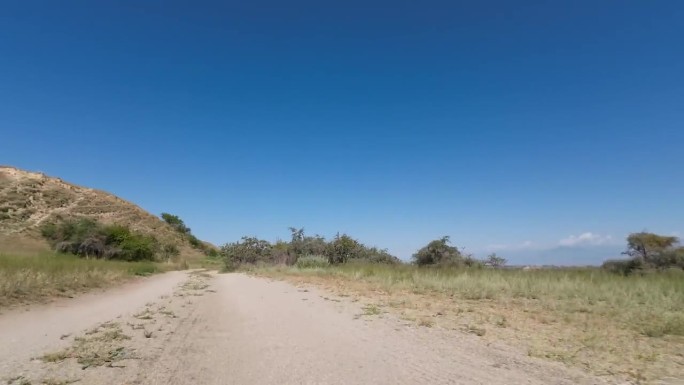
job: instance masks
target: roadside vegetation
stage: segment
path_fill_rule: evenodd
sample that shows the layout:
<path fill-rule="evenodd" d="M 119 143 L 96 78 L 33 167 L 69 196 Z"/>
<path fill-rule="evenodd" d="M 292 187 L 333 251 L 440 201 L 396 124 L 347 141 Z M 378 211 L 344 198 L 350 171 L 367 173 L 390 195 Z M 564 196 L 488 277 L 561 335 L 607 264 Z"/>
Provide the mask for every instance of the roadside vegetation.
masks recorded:
<path fill-rule="evenodd" d="M 135 276 L 144 276 L 152 274 L 170 267 L 148 261 L 132 262 L 85 259 L 71 254 L 49 253 L 44 253 L 32 256 L 20 256 L 0 254 L 0 308 L 13 304 L 39 301 L 55 296 L 69 296 L 89 289 L 109 286 Z"/>
<path fill-rule="evenodd" d="M 385 249 L 366 245 L 346 234 L 336 234 L 334 238 L 328 241 L 323 236 L 317 235 L 310 236 L 305 234 L 304 228 L 290 227 L 291 237 L 290 241 L 279 240 L 274 243 L 251 236 L 244 236 L 239 241 L 223 245 L 215 258 L 220 257 L 224 263 L 224 270 L 231 271 L 241 267 L 268 265 L 308 267 L 339 266 L 351 263 L 362 263 L 399 266 L 406 264 Z M 503 267 L 506 263 L 505 259 L 493 253 L 483 260 L 479 260 L 450 244 L 450 238 L 445 236 L 431 242 L 413 255 L 413 264 L 418 266 L 461 267 L 481 268 L 486 267 Z"/>
<path fill-rule="evenodd" d="M 288 280 L 301 285 L 314 284 L 341 296 L 350 296 L 376 310 L 373 314 L 392 313 L 416 325 L 460 330 L 493 341 L 504 341 L 524 349 L 532 356 L 555 360 L 584 368 L 601 375 L 618 375 L 637 382 L 668 378 L 680 379 L 684 362 L 684 266 L 677 238 L 647 233 L 634 233 L 627 238 L 626 259 L 608 262 L 601 268 L 505 268 L 505 259 L 494 254 L 480 261 L 451 245 L 447 236 L 428 243 L 414 254 L 411 263 L 374 263 L 364 258 L 336 259 L 329 242 L 318 241 L 322 248 L 316 252 L 305 250 L 289 259 L 273 260 L 273 246 L 254 239 L 224 246 L 224 257 L 228 266 L 235 268 L 236 255 L 261 250 L 239 266 L 255 274 Z M 292 252 L 294 246 L 290 242 L 278 248 Z"/>
<path fill-rule="evenodd" d="M 155 237 L 134 232 L 127 227 L 120 225 L 104 225 L 89 219 L 83 219 L 62 221 L 58 223 L 49 223 L 43 226 L 41 230 L 43 235 L 54 248 L 56 252 L 73 254 L 86 258 L 131 261 L 152 261 L 157 258 L 161 251 L 161 246 Z"/>
<path fill-rule="evenodd" d="M 41 227 L 41 233 L 56 252 L 73 254 L 88 259 L 93 258 L 111 260 L 134 261 L 178 262 L 181 252 L 177 244 L 160 242 L 155 236 L 135 231 L 128 227 L 119 224 L 105 225 L 87 218 L 81 218 L 47 223 Z M 201 241 L 192 235 L 191 231 L 178 216 L 162 213 L 162 219 L 185 238 L 192 247 L 215 259 L 218 253 L 215 247 Z"/>
<path fill-rule="evenodd" d="M 41 232 L 54 251 L 38 253 L 12 253 L 0 254 L 0 307 L 43 300 L 56 296 L 68 296 L 94 288 L 109 286 L 137 276 L 144 276 L 167 270 L 188 268 L 188 263 L 181 257 L 179 247 L 172 243 L 162 243 L 153 236 L 134 231 L 128 227 L 120 225 L 105 225 L 87 218 L 48 222 L 41 227 Z M 190 235 L 190 231 L 178 217 L 171 216 L 171 222 L 175 219 L 176 229 Z"/>

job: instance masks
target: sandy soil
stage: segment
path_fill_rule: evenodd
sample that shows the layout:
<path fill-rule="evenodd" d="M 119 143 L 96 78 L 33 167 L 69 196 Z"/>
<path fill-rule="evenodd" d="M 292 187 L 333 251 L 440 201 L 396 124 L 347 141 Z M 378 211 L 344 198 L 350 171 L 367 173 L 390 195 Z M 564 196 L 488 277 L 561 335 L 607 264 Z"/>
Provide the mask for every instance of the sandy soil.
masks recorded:
<path fill-rule="evenodd" d="M 477 336 L 456 331 L 418 327 L 345 298 L 336 297 L 312 288 L 299 288 L 287 283 L 235 274 L 176 273 L 154 277 L 137 284 L 25 311 L 0 315 L 0 383 L 18 384 L 67 383 L 74 381 L 85 384 L 451 384 L 599 384 L 612 382 L 611 378 L 598 378 L 556 363 L 531 358 L 511 347 L 486 343 Z"/>

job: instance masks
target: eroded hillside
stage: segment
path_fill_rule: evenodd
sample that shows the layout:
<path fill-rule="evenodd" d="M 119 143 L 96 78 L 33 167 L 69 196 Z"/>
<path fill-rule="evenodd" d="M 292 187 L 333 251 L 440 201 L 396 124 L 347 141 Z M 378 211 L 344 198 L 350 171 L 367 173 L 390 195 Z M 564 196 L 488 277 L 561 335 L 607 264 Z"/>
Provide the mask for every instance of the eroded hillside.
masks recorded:
<path fill-rule="evenodd" d="M 78 186 L 41 173 L 24 171 L 13 167 L 0 166 L 0 237 L 11 240 L 15 245 L 19 242 L 28 243 L 32 240 L 43 247 L 47 247 L 40 234 L 40 228 L 43 224 L 64 219 L 89 218 L 105 224 L 120 224 L 142 233 L 155 236 L 159 241 L 177 245 L 183 254 L 188 257 L 201 256 L 200 252 L 192 248 L 185 237 L 177 232 L 165 222 L 136 205 L 104 191 Z"/>

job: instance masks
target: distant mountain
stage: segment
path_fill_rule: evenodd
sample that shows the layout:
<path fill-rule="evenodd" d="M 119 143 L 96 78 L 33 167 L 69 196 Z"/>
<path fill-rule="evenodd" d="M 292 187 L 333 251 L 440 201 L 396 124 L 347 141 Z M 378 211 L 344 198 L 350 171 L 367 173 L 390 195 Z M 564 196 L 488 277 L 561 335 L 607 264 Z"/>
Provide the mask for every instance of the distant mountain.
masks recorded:
<path fill-rule="evenodd" d="M 107 192 L 79 186 L 64 181 L 58 178 L 48 176 L 42 173 L 30 172 L 7 166 L 0 166 L 0 252 L 20 248 L 24 245 L 30 245 L 32 249 L 48 248 L 47 244 L 42 238 L 40 231 L 42 224 L 66 219 L 89 218 L 104 224 L 120 224 L 142 233 L 155 236 L 161 242 L 176 245 L 185 257 L 200 257 L 201 253 L 190 246 L 187 239 L 158 217 L 147 212 L 138 206 Z"/>

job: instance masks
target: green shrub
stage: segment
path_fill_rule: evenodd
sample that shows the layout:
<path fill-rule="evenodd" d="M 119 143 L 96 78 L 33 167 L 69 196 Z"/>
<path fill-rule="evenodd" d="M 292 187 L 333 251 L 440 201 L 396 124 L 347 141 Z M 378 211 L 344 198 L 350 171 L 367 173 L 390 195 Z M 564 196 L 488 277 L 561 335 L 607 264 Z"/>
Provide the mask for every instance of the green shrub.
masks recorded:
<path fill-rule="evenodd" d="M 318 255 L 309 255 L 298 258 L 295 264 L 296 267 L 300 269 L 307 269 L 324 268 L 329 266 L 328 258 L 324 256 Z"/>
<path fill-rule="evenodd" d="M 154 237 L 137 234 L 131 234 L 131 236 L 117 245 L 122 250 L 121 259 L 129 261 L 141 261 L 145 260 L 149 261 L 153 261 L 158 250 L 158 242 Z"/>
<path fill-rule="evenodd" d="M 255 264 L 258 262 L 272 262 L 271 251 L 272 247 L 270 243 L 264 240 L 261 240 L 255 237 L 243 237 L 240 241 L 222 246 L 221 253 L 224 259 L 227 268 L 235 268 L 236 265 L 247 264 Z"/>
<path fill-rule="evenodd" d="M 77 219 L 79 220 L 63 221 L 59 223 L 50 223 L 43 226 L 41 230 L 44 237 L 52 244 L 56 251 L 74 254 L 88 258 L 92 257 L 96 258 L 115 259 L 130 261 L 153 261 L 159 251 L 158 241 L 152 236 L 142 234 L 131 231 L 128 227 L 117 225 L 104 226 L 90 219 Z"/>
<path fill-rule="evenodd" d="M 167 213 L 162 213 L 161 218 L 178 232 L 182 234 L 191 234 L 191 229 L 186 226 L 183 220 L 178 217 L 178 216 Z"/>
<path fill-rule="evenodd" d="M 205 246 L 204 245 L 198 238 L 191 234 L 187 234 L 187 237 L 188 241 L 192 247 L 199 249 L 201 249 Z"/>
<path fill-rule="evenodd" d="M 288 248 L 291 253 L 297 256 L 314 255 L 322 255 L 326 252 L 327 244 L 325 238 L 319 235 L 307 236 L 304 233 L 304 228 L 298 229 L 290 226 L 291 236 L 291 240 Z"/>
<path fill-rule="evenodd" d="M 337 264 L 344 263 L 353 258 L 358 258 L 362 255 L 363 249 L 362 245 L 356 240 L 345 234 L 341 235 L 337 234 L 334 240 L 327 245 L 326 251 L 326 255 L 330 264 Z"/>
<path fill-rule="evenodd" d="M 449 236 L 445 236 L 440 239 L 431 241 L 430 243 L 417 251 L 413 256 L 413 262 L 419 266 L 434 265 L 453 265 L 457 266 L 466 264 L 466 260 L 459 249 L 449 245 L 450 241 Z M 469 258 L 468 264 L 474 264 L 473 258 Z"/>
<path fill-rule="evenodd" d="M 214 258 L 218 256 L 219 252 L 213 248 L 208 246 L 194 235 L 192 233 L 190 228 L 186 226 L 183 220 L 179 216 L 166 213 L 162 213 L 161 218 L 175 230 L 183 236 L 193 248 L 203 252 L 206 256 Z"/>
<path fill-rule="evenodd" d="M 89 219 L 77 219 L 79 220 L 66 221 L 59 223 L 48 223 L 41 228 L 42 235 L 49 241 L 55 242 L 64 242 L 64 241 L 80 243 L 87 237 L 100 233 L 101 228 L 97 222 Z"/>
<path fill-rule="evenodd" d="M 362 245 L 363 247 L 361 252 L 358 258 L 364 261 L 372 263 L 393 264 L 398 264 L 402 263 L 400 259 L 392 255 L 385 249 L 379 249 L 375 247 L 368 248 Z"/>
<path fill-rule="evenodd" d="M 109 226 L 103 227 L 101 231 L 105 236 L 108 244 L 120 244 L 124 242 L 132 236 L 130 229 L 127 227 L 119 225 L 111 225 Z"/>

